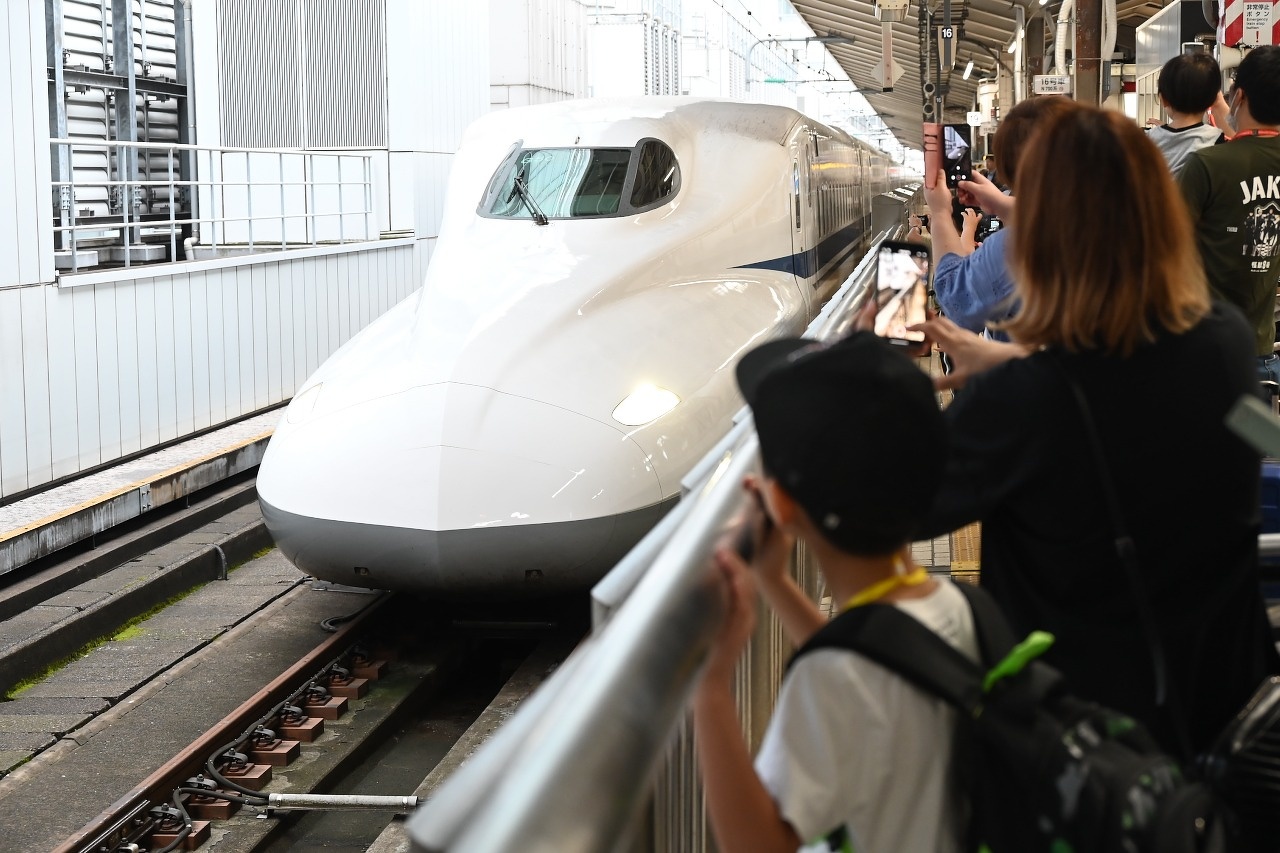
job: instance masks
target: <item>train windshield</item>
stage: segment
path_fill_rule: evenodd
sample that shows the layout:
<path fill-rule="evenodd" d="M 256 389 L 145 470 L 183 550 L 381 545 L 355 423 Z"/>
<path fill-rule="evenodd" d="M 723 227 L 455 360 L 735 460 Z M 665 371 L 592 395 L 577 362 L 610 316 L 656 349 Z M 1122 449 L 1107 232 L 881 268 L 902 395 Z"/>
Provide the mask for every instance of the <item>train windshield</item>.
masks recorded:
<path fill-rule="evenodd" d="M 658 206 L 674 196 L 679 187 L 679 169 L 673 151 L 662 142 L 648 138 L 632 149 L 608 148 L 518 148 L 505 160 L 492 181 L 479 212 L 490 217 L 536 219 L 542 214 L 548 219 L 557 219 L 625 216 Z"/>

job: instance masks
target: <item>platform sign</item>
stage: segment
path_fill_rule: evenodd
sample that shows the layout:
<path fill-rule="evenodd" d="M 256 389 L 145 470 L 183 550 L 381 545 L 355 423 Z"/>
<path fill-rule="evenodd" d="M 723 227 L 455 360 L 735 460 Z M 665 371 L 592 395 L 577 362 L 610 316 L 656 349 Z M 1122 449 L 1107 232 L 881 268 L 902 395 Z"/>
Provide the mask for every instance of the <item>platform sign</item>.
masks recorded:
<path fill-rule="evenodd" d="M 1269 2 L 1245 2 L 1243 14 L 1243 43 L 1248 46 L 1269 45 L 1273 43 L 1273 11 L 1275 7 Z"/>
<path fill-rule="evenodd" d="M 1248 47 L 1280 44 L 1280 12 L 1277 8 L 1277 0 L 1227 0 L 1221 7 L 1222 11 L 1218 34 L 1218 43 L 1230 46 L 1244 46 Z"/>
<path fill-rule="evenodd" d="M 978 127 L 982 125 L 984 120 L 984 114 L 980 111 L 970 111 L 966 113 L 967 124 L 972 127 Z"/>
<path fill-rule="evenodd" d="M 984 135 L 991 135 L 996 133 L 998 126 L 995 121 L 988 121 L 980 123 L 979 127 L 979 132 Z"/>
<path fill-rule="evenodd" d="M 940 59 L 941 67 L 945 68 L 949 68 L 954 64 L 952 59 L 953 43 L 956 36 L 956 32 L 954 26 L 939 26 L 937 29 L 937 40 L 941 54 Z"/>
<path fill-rule="evenodd" d="M 1067 75 L 1034 75 L 1032 79 L 1032 89 L 1034 94 L 1069 94 L 1071 90 L 1071 77 Z"/>

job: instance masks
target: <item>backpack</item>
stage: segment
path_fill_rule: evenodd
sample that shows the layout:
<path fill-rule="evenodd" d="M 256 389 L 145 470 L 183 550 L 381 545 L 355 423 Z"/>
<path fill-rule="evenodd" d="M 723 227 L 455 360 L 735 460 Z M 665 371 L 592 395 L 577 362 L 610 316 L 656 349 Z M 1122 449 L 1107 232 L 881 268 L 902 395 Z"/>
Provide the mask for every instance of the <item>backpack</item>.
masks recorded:
<path fill-rule="evenodd" d="M 1019 644 L 995 602 L 981 588 L 956 583 L 973 611 L 983 666 L 977 665 L 914 618 L 891 604 L 868 604 L 845 611 L 813 635 L 791 659 L 821 648 L 848 648 L 889 669 L 917 687 L 948 702 L 958 710 L 955 744 L 959 780 L 969 799 L 968 850 L 995 853 L 1188 853 L 1226 850 L 1215 796 L 1206 785 L 1185 779 L 1177 761 L 1161 751 L 1139 723 L 1124 714 L 1070 694 L 1059 672 L 1036 658 L 1052 644 L 1052 635 L 1036 631 Z"/>

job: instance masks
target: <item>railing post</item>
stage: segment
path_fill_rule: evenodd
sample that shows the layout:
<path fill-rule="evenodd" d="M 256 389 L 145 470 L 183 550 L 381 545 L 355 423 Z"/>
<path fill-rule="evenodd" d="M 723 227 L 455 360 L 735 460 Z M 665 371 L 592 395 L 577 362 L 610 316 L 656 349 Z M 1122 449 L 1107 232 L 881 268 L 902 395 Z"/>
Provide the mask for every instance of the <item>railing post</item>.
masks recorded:
<path fill-rule="evenodd" d="M 176 250 L 176 224 L 175 207 L 176 203 L 173 165 L 175 157 L 175 149 L 169 148 L 166 156 L 168 171 L 169 193 L 170 246 L 171 250 L 170 262 L 178 261 Z"/>
<path fill-rule="evenodd" d="M 211 223 L 214 236 L 212 243 L 215 254 L 219 243 L 219 236 L 225 237 L 223 230 L 225 226 L 224 218 L 225 208 L 225 183 L 222 156 L 220 152 L 216 160 L 218 180 L 215 185 L 211 186 L 211 199 L 214 205 L 214 217 Z M 211 163 L 214 162 L 214 153 L 211 149 L 210 154 Z"/>
<path fill-rule="evenodd" d="M 123 231 L 123 237 L 125 260 L 125 268 L 131 267 L 131 218 L 132 204 L 131 199 L 132 195 L 131 182 L 126 179 L 122 183 L 122 214 L 124 226 Z"/>
<path fill-rule="evenodd" d="M 278 170 L 280 211 L 281 245 L 283 251 L 286 247 L 285 189 L 284 174 L 284 156 L 282 152 L 278 152 Z"/>
<path fill-rule="evenodd" d="M 339 196 L 338 205 L 339 231 L 339 243 L 345 243 L 345 219 L 344 190 L 345 188 L 343 170 L 343 160 L 342 155 L 337 155 L 337 166 L 338 172 L 336 185 Z"/>
<path fill-rule="evenodd" d="M 310 242 L 313 247 L 317 244 L 315 214 L 314 209 L 315 199 L 313 182 L 314 178 L 314 155 L 309 153 L 305 156 L 304 171 L 304 194 L 307 220 L 310 233 Z"/>
<path fill-rule="evenodd" d="M 254 222 L 253 218 L 251 164 L 251 152 L 245 152 L 245 177 L 246 199 L 246 222 L 248 229 L 248 248 L 251 254 L 254 250 L 254 239 L 253 230 Z"/>
<path fill-rule="evenodd" d="M 374 239 L 371 227 L 372 199 L 372 155 L 366 155 L 364 162 L 364 190 L 365 202 L 364 206 L 365 210 L 365 239 L 370 240 Z"/>

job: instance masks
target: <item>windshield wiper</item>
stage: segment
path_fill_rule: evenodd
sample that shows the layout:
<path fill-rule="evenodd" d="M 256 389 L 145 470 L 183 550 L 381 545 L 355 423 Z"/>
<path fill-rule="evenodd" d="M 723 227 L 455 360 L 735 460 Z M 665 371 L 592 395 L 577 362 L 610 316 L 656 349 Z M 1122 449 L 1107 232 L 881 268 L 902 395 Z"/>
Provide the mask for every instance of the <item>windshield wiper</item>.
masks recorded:
<path fill-rule="evenodd" d="M 546 226 L 549 222 L 548 218 L 533 199 L 530 191 L 521 176 L 517 175 L 514 180 L 514 189 L 526 207 L 531 213 L 536 224 Z"/>

